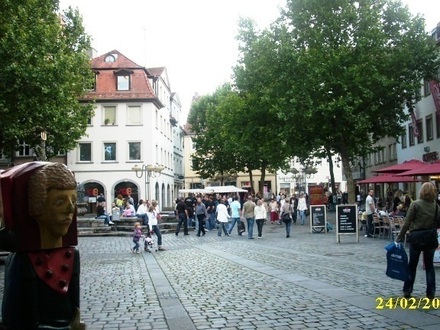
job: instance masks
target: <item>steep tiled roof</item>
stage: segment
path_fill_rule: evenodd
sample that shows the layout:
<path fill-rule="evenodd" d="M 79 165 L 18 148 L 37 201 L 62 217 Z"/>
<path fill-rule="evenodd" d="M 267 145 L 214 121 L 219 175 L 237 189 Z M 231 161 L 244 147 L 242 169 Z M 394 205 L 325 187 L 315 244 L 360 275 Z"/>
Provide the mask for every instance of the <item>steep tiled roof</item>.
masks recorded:
<path fill-rule="evenodd" d="M 146 69 L 132 61 L 116 50 L 114 50 L 95 58 L 91 60 L 91 69 L 97 73 L 96 82 L 96 90 L 91 91 L 85 96 L 83 100 L 109 101 L 110 100 L 150 100 L 158 104 L 159 108 L 163 106 L 155 94 L 148 78 L 148 73 Z M 115 73 L 121 70 L 127 70 L 131 72 L 130 86 L 130 90 L 126 91 L 117 90 L 117 79 Z M 114 62 L 104 61 L 110 55 L 114 57 Z"/>
<path fill-rule="evenodd" d="M 92 69 L 131 69 L 136 68 L 143 69 L 143 67 L 137 64 L 115 49 L 111 51 L 106 53 L 96 58 L 92 59 L 91 64 Z M 105 58 L 110 55 L 112 55 L 116 58 L 114 62 L 105 62 Z"/>

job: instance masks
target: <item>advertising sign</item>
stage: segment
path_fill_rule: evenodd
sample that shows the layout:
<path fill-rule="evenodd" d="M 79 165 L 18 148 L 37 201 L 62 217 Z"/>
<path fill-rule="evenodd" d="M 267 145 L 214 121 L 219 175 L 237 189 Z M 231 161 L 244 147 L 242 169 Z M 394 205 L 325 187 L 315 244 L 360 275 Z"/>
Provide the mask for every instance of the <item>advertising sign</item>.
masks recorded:
<path fill-rule="evenodd" d="M 310 220 L 311 232 L 321 232 L 324 230 L 325 234 L 327 231 L 325 230 L 326 226 L 326 206 L 324 205 L 311 205 L 310 208 Z"/>
<path fill-rule="evenodd" d="M 359 242 L 358 228 L 357 211 L 357 205 L 337 205 L 336 222 L 336 227 L 337 241 L 339 244 L 341 235 L 356 235 L 357 242 Z"/>

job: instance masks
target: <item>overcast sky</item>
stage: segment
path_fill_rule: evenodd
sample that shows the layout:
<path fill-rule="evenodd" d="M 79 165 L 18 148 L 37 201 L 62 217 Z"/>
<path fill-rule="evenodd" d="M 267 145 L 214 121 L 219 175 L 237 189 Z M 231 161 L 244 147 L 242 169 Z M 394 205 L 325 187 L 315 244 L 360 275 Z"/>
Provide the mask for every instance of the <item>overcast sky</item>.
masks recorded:
<path fill-rule="evenodd" d="M 83 18 L 86 31 L 93 39 L 93 46 L 98 56 L 115 49 L 140 65 L 148 67 L 167 66 L 172 91 L 178 93 L 182 104 L 184 114 L 188 112 L 192 97 L 196 92 L 200 95 L 213 93 L 218 86 L 229 80 L 232 72 L 231 67 L 235 65 L 237 60 L 237 45 L 236 38 L 239 17 L 248 17 L 256 21 L 259 28 L 265 28 L 279 15 L 278 6 L 283 5 L 285 0 L 126 0 L 122 1 L 84 0 L 60 0 L 60 6 L 63 10 L 69 6 L 78 8 Z M 413 14 L 419 13 L 424 14 L 429 31 L 440 21 L 440 0 L 403 0 Z"/>

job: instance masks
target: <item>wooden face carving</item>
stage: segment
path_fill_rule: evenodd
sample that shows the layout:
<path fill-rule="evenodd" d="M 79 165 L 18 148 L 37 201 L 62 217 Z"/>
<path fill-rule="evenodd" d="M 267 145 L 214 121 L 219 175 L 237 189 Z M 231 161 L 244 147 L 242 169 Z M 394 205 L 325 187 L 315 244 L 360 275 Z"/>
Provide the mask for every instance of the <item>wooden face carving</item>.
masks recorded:
<path fill-rule="evenodd" d="M 39 225 L 41 240 L 42 249 L 62 247 L 62 239 L 67 233 L 72 222 L 76 205 L 77 197 L 76 189 L 51 189 L 47 192 L 45 205 L 42 213 L 35 219 Z"/>

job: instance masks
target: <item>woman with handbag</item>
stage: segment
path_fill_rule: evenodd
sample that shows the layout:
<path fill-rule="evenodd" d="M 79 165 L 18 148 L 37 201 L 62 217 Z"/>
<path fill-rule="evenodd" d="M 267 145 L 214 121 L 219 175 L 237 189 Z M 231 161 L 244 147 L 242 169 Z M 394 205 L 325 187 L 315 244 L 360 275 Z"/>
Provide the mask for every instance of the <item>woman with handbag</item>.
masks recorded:
<path fill-rule="evenodd" d="M 437 228 L 439 227 L 440 215 L 436 201 L 437 195 L 436 187 L 431 182 L 426 182 L 421 187 L 419 193 L 419 199 L 411 203 L 406 216 L 404 224 L 396 240 L 397 242 L 401 242 L 409 230 L 408 242 L 410 242 L 409 267 L 410 275 L 410 279 L 404 282 L 403 291 L 404 297 L 409 298 L 412 292 L 418 263 L 421 251 L 423 254 L 426 276 L 426 296 L 430 299 L 434 299 L 436 290 L 435 275 L 435 270 L 433 264 L 434 252 L 438 246 L 437 233 Z"/>
<path fill-rule="evenodd" d="M 292 221 L 291 214 L 291 206 L 287 198 L 281 209 L 281 220 L 285 223 L 286 227 L 286 238 L 290 238 L 291 225 Z"/>

